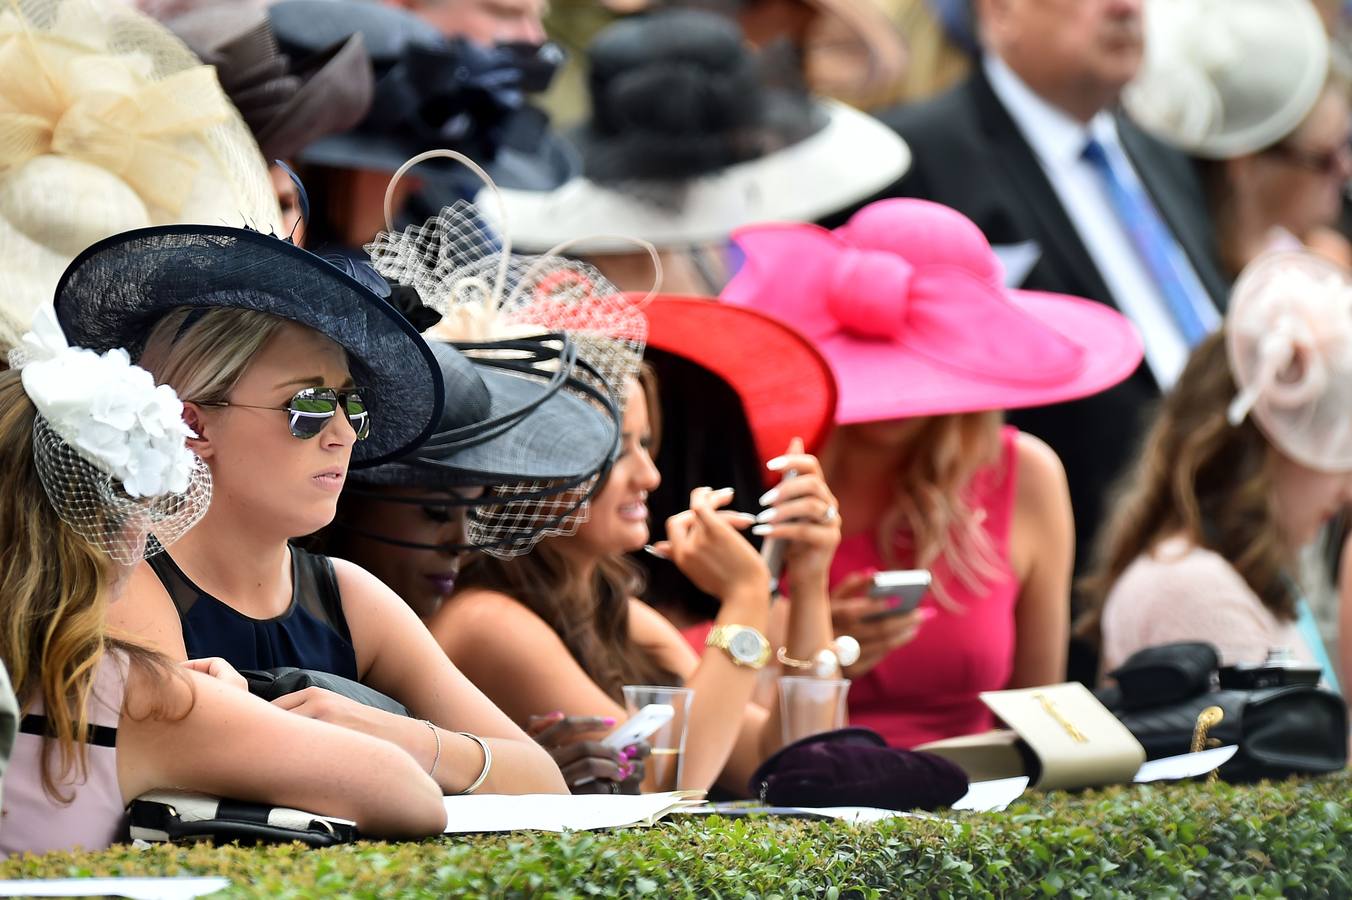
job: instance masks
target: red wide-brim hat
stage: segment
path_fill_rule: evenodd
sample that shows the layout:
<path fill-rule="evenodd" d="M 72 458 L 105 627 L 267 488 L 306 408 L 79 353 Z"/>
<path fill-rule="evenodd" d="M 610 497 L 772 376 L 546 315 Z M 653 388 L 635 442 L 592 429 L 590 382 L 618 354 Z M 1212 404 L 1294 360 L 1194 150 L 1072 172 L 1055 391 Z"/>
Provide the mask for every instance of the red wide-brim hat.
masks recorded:
<path fill-rule="evenodd" d="M 801 437 L 808 453 L 817 453 L 829 434 L 836 414 L 837 388 L 829 362 L 804 336 L 775 318 L 753 309 L 729 305 L 710 298 L 688 296 L 658 295 L 643 309 L 649 321 L 648 346 L 678 356 L 715 374 L 733 388 L 741 401 L 762 463 L 785 452 L 793 437 Z"/>

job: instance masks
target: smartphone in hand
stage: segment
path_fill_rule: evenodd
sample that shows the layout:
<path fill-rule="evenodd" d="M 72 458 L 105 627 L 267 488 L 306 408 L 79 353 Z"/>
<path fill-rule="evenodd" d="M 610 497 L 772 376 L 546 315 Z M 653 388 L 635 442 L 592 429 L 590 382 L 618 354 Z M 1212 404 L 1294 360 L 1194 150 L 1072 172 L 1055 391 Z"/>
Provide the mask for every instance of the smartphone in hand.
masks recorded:
<path fill-rule="evenodd" d="M 646 739 L 670 721 L 674 715 L 674 708 L 669 704 L 649 704 L 641 709 L 601 740 L 602 744 L 612 749 L 621 749 Z"/>
<path fill-rule="evenodd" d="M 762 543 L 761 552 L 762 558 L 766 565 L 770 575 L 770 591 L 772 598 L 779 593 L 779 583 L 784 573 L 784 558 L 786 547 L 783 539 L 768 537 Z M 783 473 L 781 484 L 797 476 L 797 470 L 789 469 Z"/>
<path fill-rule="evenodd" d="M 868 591 L 869 596 L 876 599 L 887 598 L 890 602 L 886 607 L 861 618 L 861 622 L 871 622 L 890 617 L 904 615 L 915 610 L 930 587 L 932 580 L 931 574 L 928 570 L 919 569 L 915 570 L 893 570 L 880 572 L 874 575 Z"/>

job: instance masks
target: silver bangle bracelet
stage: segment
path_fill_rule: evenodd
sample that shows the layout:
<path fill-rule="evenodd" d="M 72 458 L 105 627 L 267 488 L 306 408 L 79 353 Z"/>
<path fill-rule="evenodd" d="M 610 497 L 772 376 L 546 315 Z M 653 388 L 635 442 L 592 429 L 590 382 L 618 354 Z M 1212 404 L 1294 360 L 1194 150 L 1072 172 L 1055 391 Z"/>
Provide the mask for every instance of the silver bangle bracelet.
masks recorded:
<path fill-rule="evenodd" d="M 476 735 L 466 732 L 456 732 L 460 735 L 475 741 L 483 751 L 484 757 L 483 768 L 475 780 L 466 788 L 459 793 L 463 795 L 470 794 L 480 787 L 488 777 L 492 764 L 492 752 L 490 747 L 484 739 Z"/>

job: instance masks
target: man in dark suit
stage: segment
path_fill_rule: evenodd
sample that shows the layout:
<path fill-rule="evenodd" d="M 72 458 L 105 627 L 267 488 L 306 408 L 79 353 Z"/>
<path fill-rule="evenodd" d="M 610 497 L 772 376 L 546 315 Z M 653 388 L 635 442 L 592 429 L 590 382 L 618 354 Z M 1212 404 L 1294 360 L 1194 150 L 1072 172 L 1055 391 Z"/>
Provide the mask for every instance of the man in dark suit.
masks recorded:
<path fill-rule="evenodd" d="M 881 117 L 905 137 L 914 153 L 914 165 L 893 193 L 935 200 L 958 209 L 978 224 L 998 251 L 1016 247 L 1026 263 L 1035 259 L 1019 287 L 1083 296 L 1115 306 L 1138 324 L 1146 344 L 1146 361 L 1127 383 L 1091 399 L 1012 414 L 1013 423 L 1043 438 L 1060 454 L 1066 467 L 1076 519 L 1078 569 L 1090 558 L 1092 540 L 1106 513 L 1108 489 L 1135 453 L 1154 402 L 1176 379 L 1193 344 L 1219 323 L 1227 287 L 1220 273 L 1200 186 L 1186 158 L 1151 138 L 1115 112 L 1118 95 L 1137 70 L 1144 50 L 1140 0 L 975 0 L 985 53 L 973 75 L 951 92 L 923 104 L 891 110 Z"/>

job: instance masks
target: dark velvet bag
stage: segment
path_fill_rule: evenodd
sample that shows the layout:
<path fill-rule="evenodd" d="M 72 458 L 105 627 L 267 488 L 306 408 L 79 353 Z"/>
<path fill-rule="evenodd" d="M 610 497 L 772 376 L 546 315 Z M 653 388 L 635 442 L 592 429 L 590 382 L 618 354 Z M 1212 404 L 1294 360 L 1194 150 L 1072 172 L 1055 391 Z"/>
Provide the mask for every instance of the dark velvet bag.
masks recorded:
<path fill-rule="evenodd" d="M 950 805 L 968 791 L 968 778 L 958 766 L 933 754 L 888 747 L 882 737 L 869 729 L 852 727 L 813 735 L 782 748 L 763 762 L 752 777 L 748 790 L 766 804 L 787 807 L 865 806 L 899 810 L 931 810 Z"/>
<path fill-rule="evenodd" d="M 238 673 L 248 681 L 250 693 L 270 702 L 288 694 L 311 687 L 319 687 L 371 707 L 402 716 L 410 716 L 407 708 L 386 695 L 353 680 L 320 671 L 287 667 L 276 667 L 263 670 L 242 670 Z"/>

